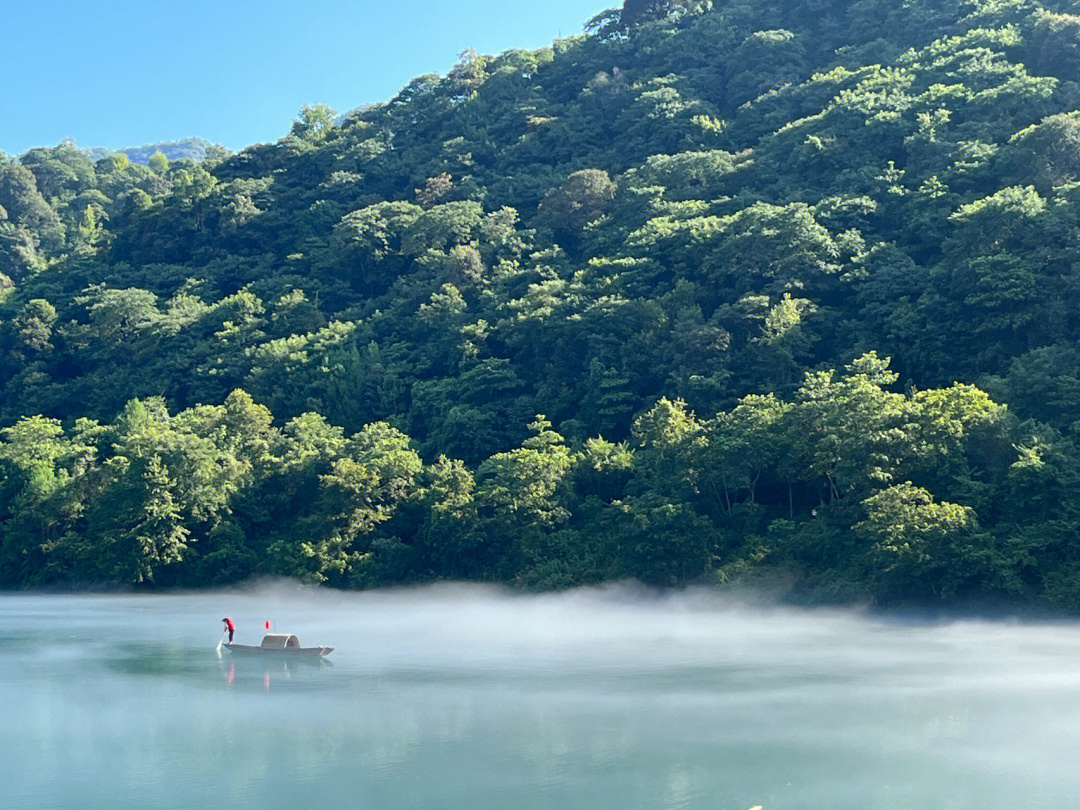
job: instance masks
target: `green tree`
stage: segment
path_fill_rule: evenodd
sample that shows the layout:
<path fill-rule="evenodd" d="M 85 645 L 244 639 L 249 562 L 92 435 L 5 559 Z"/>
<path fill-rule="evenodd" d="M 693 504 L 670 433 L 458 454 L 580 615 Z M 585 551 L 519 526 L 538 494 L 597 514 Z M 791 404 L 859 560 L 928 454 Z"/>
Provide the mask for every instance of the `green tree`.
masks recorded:
<path fill-rule="evenodd" d="M 929 492 L 908 482 L 887 488 L 865 500 L 866 518 L 853 528 L 870 544 L 868 561 L 871 566 L 871 586 L 882 598 L 948 596 L 954 593 L 972 572 L 965 569 L 965 556 L 971 556 L 975 550 L 963 547 L 979 543 L 972 535 L 978 528 L 973 511 L 961 505 L 943 502 L 936 503 Z"/>
<path fill-rule="evenodd" d="M 603 169 L 585 169 L 571 174 L 561 186 L 548 192 L 537 209 L 536 224 L 553 230 L 558 234 L 572 238 L 578 234 L 584 226 L 600 217 L 610 209 L 615 197 L 617 185 Z"/>
<path fill-rule="evenodd" d="M 313 142 L 317 142 L 327 137 L 334 126 L 337 118 L 337 111 L 325 104 L 303 105 L 292 127 L 291 134 L 299 138 Z"/>

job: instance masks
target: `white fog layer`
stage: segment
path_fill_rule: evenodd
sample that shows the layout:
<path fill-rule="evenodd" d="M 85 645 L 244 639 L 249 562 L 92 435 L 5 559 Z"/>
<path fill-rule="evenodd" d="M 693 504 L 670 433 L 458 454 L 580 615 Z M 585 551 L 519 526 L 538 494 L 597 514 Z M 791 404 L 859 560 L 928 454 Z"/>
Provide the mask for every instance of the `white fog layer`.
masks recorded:
<path fill-rule="evenodd" d="M 249 590 L 158 596 L 0 596 L 0 779 L 6 808 L 407 808 L 730 808 L 865 810 L 869 808 L 1063 808 L 1080 796 L 1080 626 L 1073 623 L 972 620 L 917 622 L 852 611 L 791 609 L 701 591 L 662 596 L 622 587 L 533 596 L 462 585 L 351 594 L 275 584 Z M 328 664 L 286 662 L 216 650 L 226 614 L 236 622 L 238 643 L 258 644 L 269 619 L 275 632 L 296 633 L 304 645 L 333 645 Z"/>

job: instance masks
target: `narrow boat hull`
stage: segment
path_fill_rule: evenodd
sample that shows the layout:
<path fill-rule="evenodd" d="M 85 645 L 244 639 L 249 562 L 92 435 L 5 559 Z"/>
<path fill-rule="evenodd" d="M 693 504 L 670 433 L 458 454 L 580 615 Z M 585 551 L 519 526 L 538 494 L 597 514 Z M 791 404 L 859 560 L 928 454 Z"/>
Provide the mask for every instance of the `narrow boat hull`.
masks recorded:
<path fill-rule="evenodd" d="M 325 656 L 333 651 L 334 647 L 313 647 L 309 648 L 295 647 L 270 648 L 261 646 L 243 645 L 226 642 L 221 646 L 232 653 L 282 657 L 307 656 Z"/>

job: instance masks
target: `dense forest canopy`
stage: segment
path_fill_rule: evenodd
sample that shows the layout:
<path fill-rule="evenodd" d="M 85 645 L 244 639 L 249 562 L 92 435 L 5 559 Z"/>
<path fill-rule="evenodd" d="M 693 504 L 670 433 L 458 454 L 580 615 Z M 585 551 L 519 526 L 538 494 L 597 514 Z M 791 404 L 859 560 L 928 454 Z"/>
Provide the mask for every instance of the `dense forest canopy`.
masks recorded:
<path fill-rule="evenodd" d="M 353 587 L 455 577 L 551 588 L 629 576 L 660 585 L 700 582 L 782 583 L 808 598 L 891 602 L 989 598 L 1080 608 L 1080 3 L 1019 0 L 629 1 L 548 48 L 489 56 L 468 51 L 447 76 L 419 76 L 391 100 L 341 117 L 325 106 L 304 107 L 285 139 L 196 162 L 155 154 L 144 167 L 117 153 L 95 161 L 69 143 L 0 160 L 0 584 L 205 584 L 275 573 Z"/>

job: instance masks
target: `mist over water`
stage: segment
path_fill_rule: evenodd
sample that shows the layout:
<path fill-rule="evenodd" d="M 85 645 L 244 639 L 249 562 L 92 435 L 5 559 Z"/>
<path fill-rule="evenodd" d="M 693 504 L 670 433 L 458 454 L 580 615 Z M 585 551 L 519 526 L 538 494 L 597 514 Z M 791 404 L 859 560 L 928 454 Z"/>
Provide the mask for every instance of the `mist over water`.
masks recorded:
<path fill-rule="evenodd" d="M 660 596 L 621 586 L 532 597 L 466 585 L 360 593 L 315 590 L 279 583 L 247 591 L 147 596 L 0 595 L 0 782 L 4 808 L 555 808 L 856 808 L 1059 808 L 1073 806 L 1080 795 L 1080 625 L 1065 622 L 955 621 L 915 622 L 856 612 L 791 609 L 695 591 Z M 224 614 L 238 622 L 237 642 L 257 645 L 268 617 L 278 632 L 295 632 L 306 646 L 335 645 L 329 666 L 216 654 Z"/>

